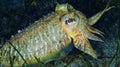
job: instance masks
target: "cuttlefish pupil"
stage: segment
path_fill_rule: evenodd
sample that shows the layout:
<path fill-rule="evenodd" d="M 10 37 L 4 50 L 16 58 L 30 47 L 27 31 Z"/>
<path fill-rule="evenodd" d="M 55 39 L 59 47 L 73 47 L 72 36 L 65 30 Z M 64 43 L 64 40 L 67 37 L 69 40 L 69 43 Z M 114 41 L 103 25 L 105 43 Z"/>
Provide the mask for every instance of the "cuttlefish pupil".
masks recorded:
<path fill-rule="evenodd" d="M 67 24 L 75 22 L 77 20 L 74 18 L 70 19 L 72 18 L 68 19 L 64 22 Z"/>

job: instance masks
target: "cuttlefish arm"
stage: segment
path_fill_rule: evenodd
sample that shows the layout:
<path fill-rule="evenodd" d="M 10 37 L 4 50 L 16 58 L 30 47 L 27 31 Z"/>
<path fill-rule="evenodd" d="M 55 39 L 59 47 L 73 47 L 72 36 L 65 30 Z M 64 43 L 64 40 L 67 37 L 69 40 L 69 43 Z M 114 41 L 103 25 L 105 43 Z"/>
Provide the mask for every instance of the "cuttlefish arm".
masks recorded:
<path fill-rule="evenodd" d="M 108 7 L 108 4 L 104 10 L 99 12 L 93 16 L 88 19 L 87 22 L 86 26 L 82 27 L 85 28 L 87 28 L 87 30 L 83 30 L 83 32 L 84 32 L 86 37 L 89 39 L 97 41 L 101 41 L 103 40 L 98 37 L 94 35 L 95 34 L 97 34 L 103 37 L 103 35 L 104 33 L 93 27 L 91 26 L 93 25 L 99 20 L 104 13 L 112 8 L 114 8 L 114 6 L 110 7 Z M 93 32 L 94 34 L 92 34 Z M 92 33 L 89 33 L 90 32 Z"/>
<path fill-rule="evenodd" d="M 84 36 L 77 36 L 79 37 L 75 37 L 73 41 L 74 43 L 74 47 L 81 51 L 83 51 L 83 52 L 88 54 L 92 56 L 93 58 L 97 58 L 97 54 L 95 50 L 94 50 L 90 44 L 89 40 Z"/>
<path fill-rule="evenodd" d="M 89 22 L 87 23 L 90 25 L 94 25 L 101 17 L 104 13 L 110 10 L 110 9 L 116 7 L 114 6 L 108 7 L 108 4 L 105 9 L 99 12 L 88 19 Z"/>

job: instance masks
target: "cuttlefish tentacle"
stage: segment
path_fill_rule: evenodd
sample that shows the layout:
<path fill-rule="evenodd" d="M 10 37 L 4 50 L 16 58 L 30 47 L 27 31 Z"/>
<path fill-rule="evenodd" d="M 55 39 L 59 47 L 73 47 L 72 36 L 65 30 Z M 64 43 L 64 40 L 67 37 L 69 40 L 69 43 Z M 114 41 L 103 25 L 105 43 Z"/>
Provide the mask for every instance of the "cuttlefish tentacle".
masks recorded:
<path fill-rule="evenodd" d="M 86 38 L 97 41 L 102 41 L 102 39 L 91 33 L 87 28 L 88 27 L 84 27 L 84 29 L 80 31 L 83 31 L 81 32 L 85 34 L 83 34 Z"/>
<path fill-rule="evenodd" d="M 87 29 L 91 32 L 99 35 L 103 37 L 105 37 L 103 35 L 104 33 L 93 27 L 89 27 L 91 26 L 87 27 Z"/>
<path fill-rule="evenodd" d="M 89 22 L 87 23 L 90 25 L 94 25 L 101 17 L 104 13 L 115 7 L 116 6 L 112 6 L 110 7 L 107 5 L 105 9 L 99 12 L 88 19 Z"/>

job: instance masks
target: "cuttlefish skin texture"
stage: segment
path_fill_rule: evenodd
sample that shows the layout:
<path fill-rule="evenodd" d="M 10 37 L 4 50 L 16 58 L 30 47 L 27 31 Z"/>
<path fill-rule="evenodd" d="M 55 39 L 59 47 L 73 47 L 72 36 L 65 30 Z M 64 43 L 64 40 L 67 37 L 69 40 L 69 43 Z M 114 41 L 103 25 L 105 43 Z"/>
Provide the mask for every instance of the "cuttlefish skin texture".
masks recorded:
<path fill-rule="evenodd" d="M 72 40 L 73 38 L 73 44 L 76 48 L 90 55 L 95 58 L 97 58 L 97 54 L 96 53 L 92 48 L 88 40 L 89 39 L 98 41 L 102 41 L 101 39 L 93 34 L 91 33 L 94 33 L 103 36 L 102 34 L 103 34 L 102 32 L 92 27 L 92 25 L 96 23 L 98 19 L 102 16 L 104 12 L 108 11 L 111 7 L 110 8 L 106 8 L 102 11 L 96 14 L 90 18 L 88 19 L 80 12 L 74 9 L 71 5 L 67 4 L 57 4 L 56 9 L 55 7 L 55 12 L 52 13 L 42 19 L 37 21 L 31 25 L 21 32 L 13 36 L 9 41 L 5 42 L 2 48 L 0 48 L 0 65 L 3 66 L 26 66 L 37 62 L 36 58 L 41 60 L 39 61 L 41 62 L 45 62 L 52 59 L 61 52 L 63 48 L 64 48 L 69 45 L 68 44 L 72 42 L 71 38 Z M 64 52 L 61 53 L 65 54 Z"/>

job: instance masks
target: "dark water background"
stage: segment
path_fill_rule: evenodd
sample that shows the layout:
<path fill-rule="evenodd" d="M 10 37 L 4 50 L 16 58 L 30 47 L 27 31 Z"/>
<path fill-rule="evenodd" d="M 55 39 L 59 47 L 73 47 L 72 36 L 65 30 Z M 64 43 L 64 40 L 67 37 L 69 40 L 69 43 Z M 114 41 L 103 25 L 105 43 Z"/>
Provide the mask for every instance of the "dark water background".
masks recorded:
<path fill-rule="evenodd" d="M 48 14 L 49 13 L 53 12 L 55 8 L 57 2 L 60 3 L 68 3 L 72 5 L 75 9 L 80 11 L 84 13 L 86 16 L 88 18 L 100 11 L 104 9 L 109 1 L 110 6 L 114 6 L 116 7 L 112 9 L 105 13 L 101 18 L 94 26 L 105 33 L 105 38 L 103 38 L 104 42 L 95 42 L 91 41 L 93 47 L 100 55 L 100 57 L 103 62 L 100 62 L 100 64 L 104 64 L 104 62 L 106 62 L 105 64 L 109 63 L 110 60 L 115 53 L 117 49 L 117 45 L 116 38 L 120 36 L 120 30 L 119 32 L 120 26 L 120 0 L 0 0 L 0 41 L 4 41 L 8 40 L 11 36 L 12 35 L 16 34 L 19 31 L 17 30 L 21 30 L 25 28 L 31 24 L 35 21 L 44 16 Z M 114 61 L 113 64 L 114 65 L 118 66 L 120 63 L 118 61 Z M 120 54 L 118 54 L 119 57 L 116 59 L 119 59 L 120 61 Z M 104 59 L 104 57 L 107 57 L 107 59 Z"/>

